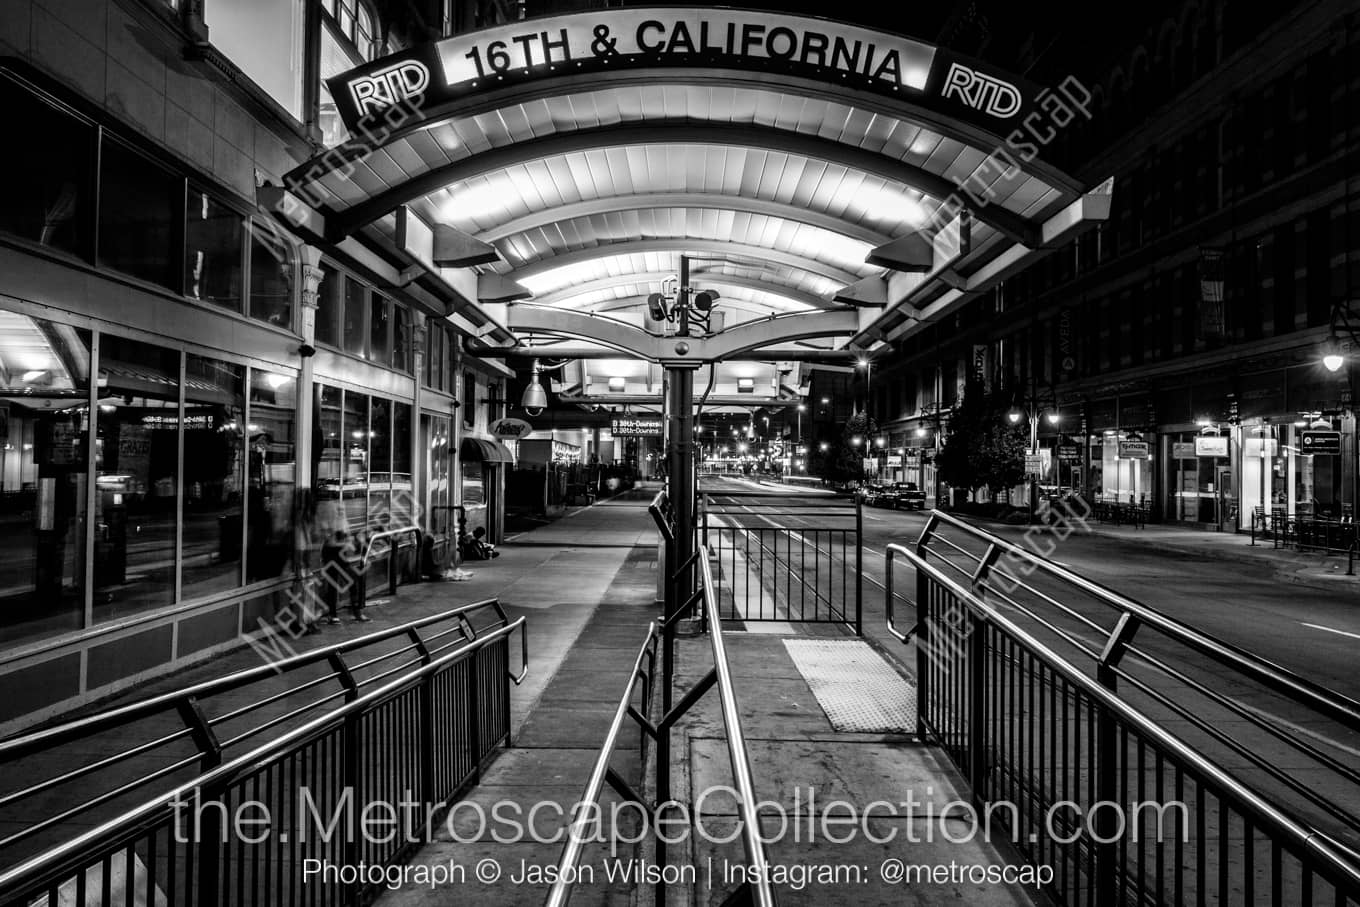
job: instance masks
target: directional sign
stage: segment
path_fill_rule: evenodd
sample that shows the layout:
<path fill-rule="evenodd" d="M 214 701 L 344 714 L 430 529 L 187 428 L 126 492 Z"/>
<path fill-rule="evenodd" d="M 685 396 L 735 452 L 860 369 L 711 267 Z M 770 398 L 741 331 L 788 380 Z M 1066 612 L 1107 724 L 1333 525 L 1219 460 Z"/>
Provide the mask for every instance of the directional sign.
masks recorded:
<path fill-rule="evenodd" d="M 1027 454 L 1025 457 L 1025 473 L 1031 473 L 1038 474 L 1043 471 L 1043 459 L 1041 455 L 1037 454 Z"/>
<path fill-rule="evenodd" d="M 611 434 L 616 437 L 639 436 L 662 436 L 663 432 L 662 420 L 658 418 L 625 418 L 615 417 L 611 424 Z"/>
<path fill-rule="evenodd" d="M 1305 454 L 1337 455 L 1341 454 L 1341 435 L 1339 431 L 1316 430 L 1306 431 L 1300 432 L 1300 450 Z"/>

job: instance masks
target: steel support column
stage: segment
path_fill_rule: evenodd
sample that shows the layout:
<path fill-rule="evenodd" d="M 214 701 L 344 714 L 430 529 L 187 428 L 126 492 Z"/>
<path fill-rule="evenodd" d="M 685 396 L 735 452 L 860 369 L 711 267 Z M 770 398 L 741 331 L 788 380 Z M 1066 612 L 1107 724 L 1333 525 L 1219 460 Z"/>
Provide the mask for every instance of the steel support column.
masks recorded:
<path fill-rule="evenodd" d="M 676 567 L 687 562 L 694 552 L 695 487 L 693 390 L 694 375 L 699 363 L 666 364 L 668 400 L 667 410 L 669 447 L 668 454 L 668 495 L 674 512 Z M 693 594 L 694 586 L 692 568 L 681 573 L 674 585 L 675 595 L 667 604 L 667 617 Z"/>

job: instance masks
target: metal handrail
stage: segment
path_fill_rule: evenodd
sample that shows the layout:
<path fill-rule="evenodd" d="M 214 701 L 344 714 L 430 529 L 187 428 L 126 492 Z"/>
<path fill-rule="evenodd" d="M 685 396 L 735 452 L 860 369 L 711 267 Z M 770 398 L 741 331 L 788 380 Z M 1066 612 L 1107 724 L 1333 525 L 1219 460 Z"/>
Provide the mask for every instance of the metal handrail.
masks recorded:
<path fill-rule="evenodd" d="M 694 686 L 683 701 L 654 725 L 633 707 L 632 700 L 640 678 L 649 681 L 644 688 L 644 700 L 648 699 L 657 645 L 662 641 L 666 627 L 651 622 L 581 799 L 580 804 L 596 804 L 607 781 L 627 797 L 635 796 L 608 766 L 626 718 L 631 716 L 642 725 L 645 733 L 663 743 L 657 754 L 659 776 L 662 772 L 661 760 L 668 759 L 670 750 L 664 741 L 675 721 L 713 684 L 718 690 L 734 783 L 739 800 L 743 845 L 750 871 L 747 875 L 751 898 L 749 902 L 762 907 L 776 907 L 777 902 L 769 880 L 768 861 L 760 834 L 760 825 L 751 767 L 721 628 L 721 618 L 708 557 L 698 557 L 703 607 L 713 652 L 714 667 L 709 676 Z M 555 880 L 544 903 L 546 907 L 565 907 L 570 902 L 582 853 L 592 831 L 591 809 L 583 809 L 573 825 L 557 865 Z M 670 799 L 668 787 L 657 795 L 664 800 Z M 642 667 L 645 658 L 652 662 L 645 673 Z"/>
<path fill-rule="evenodd" d="M 0 763 L 30 755 L 44 748 L 71 741 L 88 734 L 144 718 L 157 712 L 173 709 L 188 697 L 199 700 L 233 690 L 257 681 L 330 659 L 333 655 L 346 653 L 436 623 L 490 607 L 496 610 L 498 620 L 507 621 L 507 616 L 498 599 L 486 599 L 359 637 L 281 659 L 276 662 L 242 670 L 229 675 L 178 689 L 0 742 Z M 239 709 L 232 717 L 240 716 Z"/>
<path fill-rule="evenodd" d="M 1269 829 L 1286 840 L 1298 854 L 1312 854 L 1327 864 L 1334 884 L 1351 886 L 1353 894 L 1360 894 L 1360 865 L 1352 863 L 1345 850 L 1320 833 L 1305 826 L 1271 804 L 1200 753 L 1069 662 L 1009 619 L 1005 614 L 947 576 L 915 552 L 893 542 L 887 546 L 887 551 L 904 556 L 917 571 L 942 587 L 976 615 L 979 620 L 1002 629 L 1052 672 L 1130 727 L 1134 733 L 1166 750 L 1171 756 L 1202 776 L 1210 785 L 1229 797 L 1261 827 Z"/>
<path fill-rule="evenodd" d="M 521 616 L 513 622 L 496 629 L 405 676 L 367 693 L 203 774 L 49 850 L 0 873 L 0 901 L 12 897 L 16 887 L 48 883 L 81 869 L 82 856 L 123 836 L 129 828 L 143 828 L 173 812 L 175 806 L 201 791 L 229 784 L 244 771 L 256 768 L 264 761 L 277 757 L 296 744 L 302 744 L 384 699 L 411 687 L 425 678 L 522 627 L 527 619 Z M 42 875 L 42 880 L 30 877 Z"/>
<path fill-rule="evenodd" d="M 724 642 L 718 603 L 708 558 L 702 556 L 699 561 L 704 590 L 703 603 L 711 640 L 720 699 L 735 787 L 739 795 L 743 843 L 748 863 L 752 871 L 748 877 L 751 881 L 755 903 L 761 907 L 774 907 L 776 900 L 769 881 L 768 863 L 760 833 L 760 822 L 749 759 Z"/>
<path fill-rule="evenodd" d="M 1360 703 L 1308 680 L 1270 661 L 1194 628 L 1069 570 L 1029 550 L 992 534 L 954 516 L 936 511 L 926 525 L 916 545 L 917 555 L 923 558 L 929 551 L 928 545 L 939 523 L 945 523 L 998 548 L 1011 558 L 1019 558 L 1038 570 L 1063 581 L 1104 603 L 1136 617 L 1141 623 L 1214 660 L 1262 683 L 1272 690 L 1338 720 L 1352 730 L 1360 730 Z"/>
<path fill-rule="evenodd" d="M 355 697 L 361 689 L 418 663 L 418 659 L 361 679 L 353 678 L 354 671 L 396 658 L 415 647 L 407 646 L 383 653 L 358 665 L 343 665 L 342 655 L 400 636 L 419 636 L 419 628 L 451 620 L 461 636 L 459 643 L 475 640 L 478 635 L 468 615 L 489 608 L 497 615 L 491 627 L 504 626 L 510 620 L 497 599 L 488 599 L 346 641 L 148 698 L 97 714 L 0 742 L 0 767 L 160 715 L 175 714 L 184 725 L 181 729 L 149 740 L 135 740 L 123 749 L 0 796 L 0 808 L 8 809 L 37 795 L 57 790 L 131 759 L 188 737 L 194 742 L 193 755 L 186 759 L 167 753 L 168 764 L 151 766 L 132 780 L 115 784 L 112 788 L 84 792 L 80 801 L 0 837 L 0 850 L 14 846 L 75 817 L 110 803 L 196 761 L 206 767 L 220 760 L 224 752 L 275 727 L 329 705 L 333 699 Z M 199 705 L 208 699 L 317 664 L 332 664 L 333 670 L 210 718 Z M 222 740 L 214 736 L 215 728 L 319 685 L 339 681 L 339 688 L 241 730 Z M 527 634 L 522 636 L 523 670 L 509 678 L 519 685 L 528 670 Z M 450 631 L 441 631 L 430 638 L 446 636 Z"/>
<path fill-rule="evenodd" d="M 421 536 L 423 532 L 422 528 L 416 525 L 411 525 L 382 531 L 372 534 L 368 538 L 364 553 L 361 559 L 360 570 L 365 571 L 371 562 L 374 543 L 383 539 L 412 533 L 415 546 L 419 548 Z M 381 553 L 385 554 L 392 550 L 393 546 L 389 544 Z"/>
<path fill-rule="evenodd" d="M 594 764 L 583 794 L 578 803 L 584 806 L 597 804 L 603 792 L 603 787 L 611 772 L 610 763 L 625 721 L 632 709 L 632 699 L 639 680 L 645 676 L 643 669 L 644 659 L 654 663 L 656 646 L 661 636 L 657 621 L 649 623 L 646 636 L 636 658 L 625 689 L 612 719 L 599 755 Z M 570 900 L 584 848 L 593 835 L 594 818 L 590 809 L 581 809 L 576 820 L 572 824 L 560 858 L 554 883 L 545 901 L 545 907 L 566 907 Z"/>

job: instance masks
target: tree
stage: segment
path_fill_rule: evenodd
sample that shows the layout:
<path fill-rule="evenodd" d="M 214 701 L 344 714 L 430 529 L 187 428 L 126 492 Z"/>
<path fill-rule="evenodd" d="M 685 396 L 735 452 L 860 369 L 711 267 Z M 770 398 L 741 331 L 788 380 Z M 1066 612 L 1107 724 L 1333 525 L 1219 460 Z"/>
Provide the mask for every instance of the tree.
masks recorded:
<path fill-rule="evenodd" d="M 1023 427 L 1010 424 L 1006 416 L 1011 398 L 1004 390 L 988 388 L 974 376 L 966 384 L 963 396 L 949 418 L 949 432 L 937 459 L 937 466 L 942 480 L 953 486 L 971 489 L 984 486 L 994 493 L 1020 484 L 1024 479 L 1024 457 L 1027 441 Z"/>
<path fill-rule="evenodd" d="M 865 413 L 859 412 L 852 415 L 845 423 L 840 437 L 831 443 L 827 451 L 821 452 L 813 468 L 829 483 L 843 483 L 863 479 L 863 459 L 878 429 L 876 423 Z"/>

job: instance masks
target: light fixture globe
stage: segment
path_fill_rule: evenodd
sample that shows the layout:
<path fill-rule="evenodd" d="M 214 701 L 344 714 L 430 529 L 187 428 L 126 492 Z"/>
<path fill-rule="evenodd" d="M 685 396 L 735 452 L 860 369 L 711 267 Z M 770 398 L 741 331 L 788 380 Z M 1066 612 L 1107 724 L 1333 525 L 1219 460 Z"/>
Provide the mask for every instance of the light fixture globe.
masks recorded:
<path fill-rule="evenodd" d="M 1334 373 L 1340 370 L 1344 363 L 1344 357 L 1339 340 L 1334 330 L 1333 330 L 1324 344 L 1322 361 L 1325 368 L 1330 372 Z"/>
<path fill-rule="evenodd" d="M 1010 423 L 1014 425 L 1019 423 L 1022 417 L 1022 413 L 1017 409 L 1012 409 L 1007 413 L 1007 417 Z"/>
<path fill-rule="evenodd" d="M 1046 417 L 1050 425 L 1057 426 L 1061 420 L 1061 415 L 1057 412 L 1049 412 Z"/>

